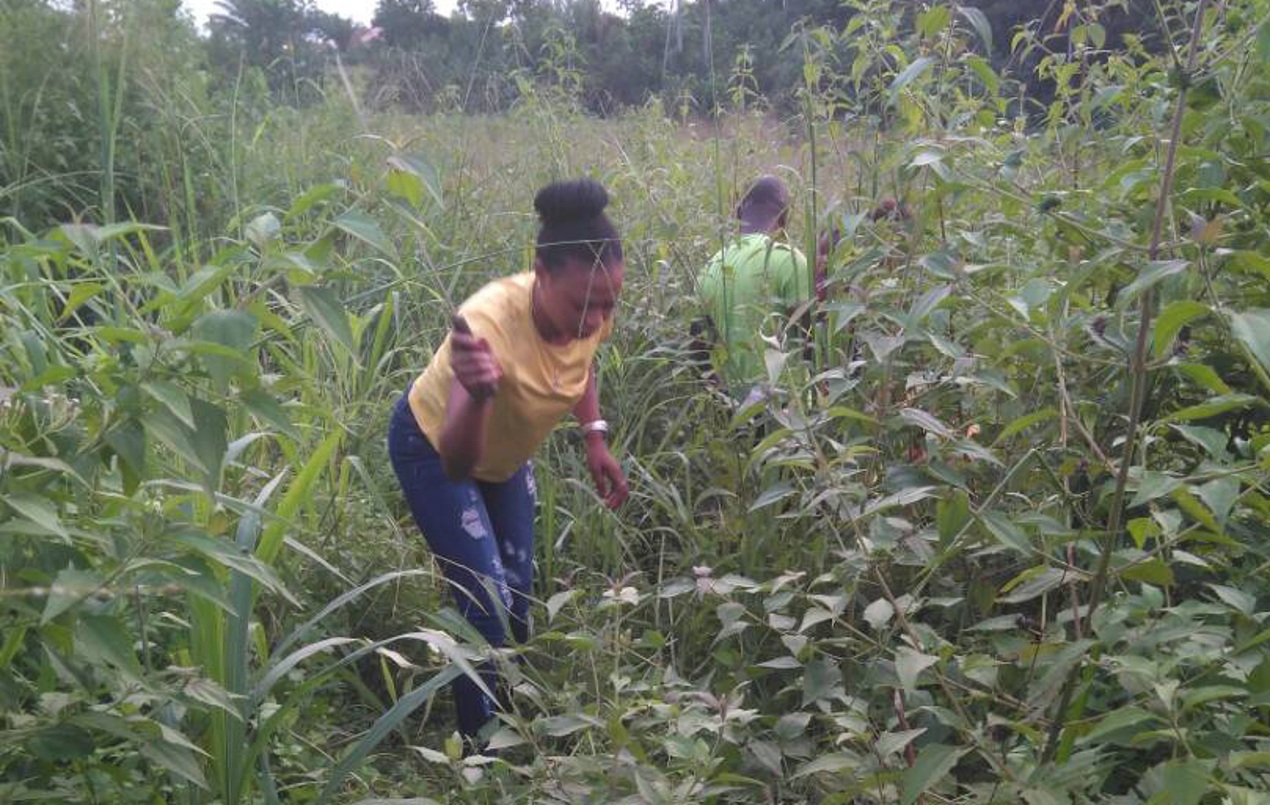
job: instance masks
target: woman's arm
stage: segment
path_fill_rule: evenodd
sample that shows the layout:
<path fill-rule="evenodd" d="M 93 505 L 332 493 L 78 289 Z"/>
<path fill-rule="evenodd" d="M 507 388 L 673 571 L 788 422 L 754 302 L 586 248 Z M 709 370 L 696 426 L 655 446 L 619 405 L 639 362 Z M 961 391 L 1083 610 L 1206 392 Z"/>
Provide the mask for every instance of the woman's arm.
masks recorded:
<path fill-rule="evenodd" d="M 439 441 L 438 449 L 446 475 L 453 481 L 466 479 L 482 458 L 487 435 L 489 415 L 492 408 L 492 398 L 477 399 L 472 397 L 462 383 L 457 381 L 452 383 L 448 400 L 445 419 Z"/>
<path fill-rule="evenodd" d="M 503 373 L 487 341 L 474 336 L 464 320 L 456 316 L 450 338 L 450 362 L 454 377 L 447 402 L 445 419 L 437 447 L 446 475 L 455 481 L 467 478 L 483 456 L 493 396 Z"/>
<path fill-rule="evenodd" d="M 611 454 L 605 441 L 605 432 L 597 430 L 584 432 L 587 465 L 598 492 L 610 509 L 617 509 L 626 498 L 629 490 L 626 478 L 620 466 Z M 600 419 L 600 413 L 595 369 L 593 365 L 589 371 L 586 389 L 582 397 L 572 410 L 580 425 L 585 425 Z"/>

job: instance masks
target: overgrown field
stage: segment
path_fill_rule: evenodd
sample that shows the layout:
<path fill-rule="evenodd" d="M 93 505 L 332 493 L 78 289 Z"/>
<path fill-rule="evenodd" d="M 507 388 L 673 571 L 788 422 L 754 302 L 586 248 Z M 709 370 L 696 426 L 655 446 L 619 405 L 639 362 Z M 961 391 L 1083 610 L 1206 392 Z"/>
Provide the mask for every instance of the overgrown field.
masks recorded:
<path fill-rule="evenodd" d="M 222 95 L 104 53 L 82 65 L 99 127 L 72 133 L 101 147 L 102 169 L 87 176 L 6 172 L 0 259 L 0 802 L 380 802 L 1267 803 L 1270 781 L 1270 3 L 1200 0 L 1158 9 L 1175 40 L 1162 50 L 1102 51 L 1096 9 L 1073 15 L 1066 50 L 1021 41 L 1055 91 L 1051 105 L 1019 103 L 1020 81 L 978 57 L 990 32 L 973 9 L 874 2 L 844 30 L 795 31 L 785 52 L 805 65 L 797 117 L 769 115 L 739 75 L 721 78 L 719 114 L 701 118 L 656 103 L 604 121 L 587 117 L 559 86 L 527 84 L 505 117 L 369 115 L 342 92 L 306 108 L 272 107 L 244 81 Z M 616 336 L 601 352 L 602 405 L 633 488 L 630 502 L 611 513 L 593 496 L 571 427 L 554 434 L 540 455 L 535 637 L 498 655 L 513 694 L 489 755 L 461 757 L 445 684 L 489 651 L 455 612 L 400 496 L 383 443 L 390 408 L 441 339 L 453 305 L 489 279 L 527 268 L 533 248 L 532 192 L 547 181 L 587 174 L 608 186 L 629 261 Z M 731 232 L 730 209 L 748 180 L 770 171 L 788 180 L 798 207 L 789 237 L 810 253 L 821 231 L 840 229 L 813 351 L 772 325 L 767 368 L 780 393 L 765 406 L 735 415 L 703 383 L 686 350 L 696 272 Z M 5 95 L 7 166 L 48 144 L 62 125 L 27 96 Z M 912 220 L 869 219 L 882 197 L 902 199 Z"/>

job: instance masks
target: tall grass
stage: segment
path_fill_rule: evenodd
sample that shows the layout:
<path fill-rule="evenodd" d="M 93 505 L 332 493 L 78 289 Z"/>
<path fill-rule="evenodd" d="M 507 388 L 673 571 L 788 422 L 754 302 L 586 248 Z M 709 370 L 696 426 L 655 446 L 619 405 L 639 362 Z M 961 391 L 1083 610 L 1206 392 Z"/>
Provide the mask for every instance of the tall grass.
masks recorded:
<path fill-rule="evenodd" d="M 808 32 L 795 41 L 809 67 L 801 116 L 781 121 L 755 109 L 685 122 L 655 104 L 613 121 L 586 118 L 555 89 L 532 88 L 506 117 L 368 117 L 365 131 L 348 99 L 333 95 L 305 109 L 271 108 L 246 70 L 229 98 L 155 82 L 152 190 L 158 222 L 5 229 L 0 290 L 0 543 L 3 796 L 89 801 L 338 801 L 379 798 L 700 801 L 1254 801 L 1265 785 L 1264 749 L 1266 448 L 1264 199 L 1254 169 L 1265 135 L 1228 125 L 1267 103 L 1259 5 L 1238 3 L 1188 23 L 1203 30 L 1193 82 L 1209 87 L 1183 127 L 1171 194 L 1158 155 L 1175 136 L 1155 124 L 1179 105 L 1161 61 L 1108 55 L 1032 134 L 1015 125 L 978 58 L 975 17 L 949 5 L 927 8 L 897 45 L 905 9 L 871 1 L 857 30 Z M 531 260 L 533 189 L 556 177 L 593 174 L 611 189 L 629 260 L 617 334 L 600 356 L 602 406 L 634 486 L 630 504 L 611 514 L 591 492 L 569 427 L 553 435 L 539 455 L 538 636 L 497 655 L 512 692 L 488 757 L 462 757 L 446 712 L 444 684 L 487 653 L 452 609 L 388 472 L 382 437 L 391 404 L 427 361 L 456 299 Z M 682 360 L 698 268 L 721 243 L 735 198 L 752 177 L 778 169 L 802 202 L 790 239 L 808 245 L 831 223 L 850 236 L 832 258 L 828 334 L 814 367 L 787 355 L 780 402 L 736 417 Z M 97 94 L 104 168 L 128 151 L 108 143 L 131 134 L 125 89 L 145 60 L 103 60 Z M 1064 164 L 1074 124 L 1109 114 L 1081 152 L 1082 190 Z M 883 192 L 909 201 L 916 220 L 869 222 L 863 214 Z M 1146 204 L 1174 231 L 1152 255 Z M 1160 302 L 1154 324 L 1134 311 L 1145 291 Z"/>

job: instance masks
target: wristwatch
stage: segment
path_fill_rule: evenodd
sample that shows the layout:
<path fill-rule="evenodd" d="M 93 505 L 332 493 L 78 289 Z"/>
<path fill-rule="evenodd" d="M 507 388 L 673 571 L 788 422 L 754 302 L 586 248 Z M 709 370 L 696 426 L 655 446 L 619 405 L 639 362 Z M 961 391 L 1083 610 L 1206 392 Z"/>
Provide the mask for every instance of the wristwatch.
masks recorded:
<path fill-rule="evenodd" d="M 580 425 L 580 430 L 584 436 L 594 433 L 608 434 L 610 428 L 609 423 L 603 419 L 596 419 Z"/>

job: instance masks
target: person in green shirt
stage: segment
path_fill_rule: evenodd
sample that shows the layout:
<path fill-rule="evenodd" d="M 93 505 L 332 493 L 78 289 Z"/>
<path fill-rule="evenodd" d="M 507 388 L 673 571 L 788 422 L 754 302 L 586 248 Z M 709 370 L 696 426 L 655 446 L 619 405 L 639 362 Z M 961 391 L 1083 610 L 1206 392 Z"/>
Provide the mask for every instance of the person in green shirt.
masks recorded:
<path fill-rule="evenodd" d="M 760 397 L 753 392 L 764 387 L 768 378 L 765 361 L 766 345 L 759 334 L 779 335 L 791 314 L 813 297 L 812 282 L 805 256 L 796 248 L 777 239 L 786 227 L 790 193 L 782 180 L 773 176 L 762 176 L 751 185 L 735 211 L 740 223 L 740 235 L 712 257 L 698 279 L 699 301 L 708 318 L 705 326 L 713 332 L 712 362 L 719 379 L 732 396 L 752 402 Z"/>

